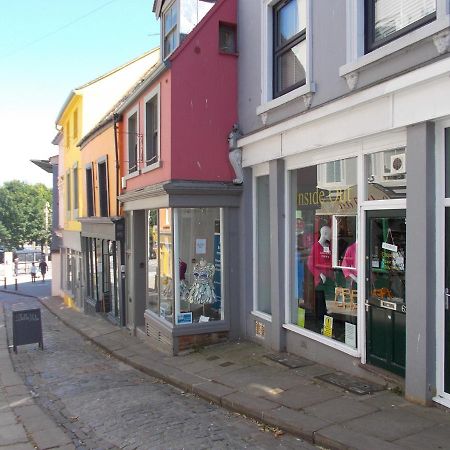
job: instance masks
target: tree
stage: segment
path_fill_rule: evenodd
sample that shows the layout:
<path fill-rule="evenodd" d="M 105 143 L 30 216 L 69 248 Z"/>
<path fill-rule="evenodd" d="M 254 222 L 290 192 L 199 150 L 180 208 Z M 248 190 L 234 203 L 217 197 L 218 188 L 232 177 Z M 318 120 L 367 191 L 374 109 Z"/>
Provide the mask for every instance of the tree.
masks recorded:
<path fill-rule="evenodd" d="M 0 187 L 0 244 L 10 250 L 17 248 L 22 248 L 24 244 L 34 242 L 39 243 L 42 247 L 49 242 L 51 226 L 49 220 L 46 221 L 46 212 L 51 204 L 52 191 L 42 184 L 31 185 L 20 181 L 12 181 L 6 183 Z"/>

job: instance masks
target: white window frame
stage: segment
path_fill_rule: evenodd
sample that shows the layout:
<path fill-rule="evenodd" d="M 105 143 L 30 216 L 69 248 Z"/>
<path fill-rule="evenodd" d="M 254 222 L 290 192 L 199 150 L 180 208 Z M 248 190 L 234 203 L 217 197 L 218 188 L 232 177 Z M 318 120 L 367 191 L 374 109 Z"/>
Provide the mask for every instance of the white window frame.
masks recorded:
<path fill-rule="evenodd" d="M 72 169 L 72 190 L 73 196 L 72 194 L 73 200 L 72 198 L 73 208 L 73 218 L 76 219 L 79 217 L 79 210 L 81 209 L 80 200 L 80 181 L 78 168 L 78 164 L 79 163 L 75 162 Z M 75 208 L 75 200 L 77 204 L 77 208 Z M 78 192 L 75 192 L 75 186 L 77 187 L 76 191 Z"/>
<path fill-rule="evenodd" d="M 139 138 L 140 122 L 139 105 L 136 105 L 126 113 L 125 118 L 126 147 L 126 151 L 125 155 L 124 155 L 126 159 L 124 181 L 135 177 L 139 175 L 141 171 L 139 161 Z M 137 127 L 136 125 L 137 133 L 136 140 L 137 144 L 136 163 L 137 167 L 135 171 L 129 173 L 129 143 L 128 128 L 129 118 L 136 113 L 137 117 Z"/>
<path fill-rule="evenodd" d="M 305 70 L 306 78 L 306 84 L 276 98 L 273 98 L 273 8 L 282 0 L 262 0 L 261 30 L 261 103 L 256 109 L 256 113 L 259 115 L 285 104 L 306 94 L 315 92 L 315 85 L 312 80 L 312 21 L 313 1 L 307 0 L 306 35 L 306 45 L 307 61 Z"/>
<path fill-rule="evenodd" d="M 264 163 L 253 168 L 252 187 L 252 199 L 253 209 L 252 213 L 253 231 L 253 305 L 251 313 L 253 315 L 268 322 L 272 322 L 272 315 L 258 310 L 258 268 L 257 264 L 258 258 L 258 246 L 257 209 L 257 178 L 264 176 L 269 176 L 269 163 Z"/>
<path fill-rule="evenodd" d="M 161 133 L 160 108 L 161 104 L 160 95 L 160 83 L 144 98 L 144 137 L 143 141 L 144 145 L 144 166 L 141 171 L 141 173 L 145 173 L 153 170 L 160 167 L 161 153 Z M 157 153 L 157 159 L 154 163 L 147 165 L 146 157 L 147 145 L 147 110 L 146 106 L 148 102 L 152 100 L 156 96 L 157 98 L 157 128 L 158 132 L 157 147 L 156 155 Z"/>
<path fill-rule="evenodd" d="M 95 188 L 94 169 L 93 164 L 94 163 L 90 162 L 86 164 L 85 164 L 84 168 L 85 190 L 86 194 L 85 198 L 86 202 L 86 217 L 93 217 L 96 215 L 95 198 Z M 92 207 L 92 215 L 89 215 L 88 206 L 88 193 L 87 186 L 88 188 L 87 181 L 87 170 L 91 170 L 91 179 L 92 191 L 91 195 Z"/>
<path fill-rule="evenodd" d="M 406 48 L 422 40 L 430 37 L 446 29 L 450 26 L 450 6 L 448 0 L 436 0 L 436 20 L 414 30 L 364 55 L 365 35 L 365 21 L 364 0 L 346 0 L 346 64 L 339 68 L 339 73 L 341 77 L 361 69 L 386 57 L 396 52 Z"/>
<path fill-rule="evenodd" d="M 179 47 L 180 43 L 180 3 L 178 0 L 174 0 L 164 7 L 161 14 L 161 44 L 162 48 L 161 51 L 162 59 L 164 60 L 168 59 L 175 50 Z M 165 24 L 165 18 L 166 14 L 174 5 L 177 9 L 177 20 L 175 32 L 176 40 L 176 44 L 174 48 L 171 52 L 166 55 L 165 52 L 165 39 L 166 35 Z"/>

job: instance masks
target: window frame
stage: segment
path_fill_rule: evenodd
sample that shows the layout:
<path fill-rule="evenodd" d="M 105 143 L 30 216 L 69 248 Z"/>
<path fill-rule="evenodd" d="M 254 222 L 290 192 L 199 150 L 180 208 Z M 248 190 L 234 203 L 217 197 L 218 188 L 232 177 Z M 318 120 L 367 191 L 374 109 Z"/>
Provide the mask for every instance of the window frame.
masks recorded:
<path fill-rule="evenodd" d="M 69 169 L 66 173 L 66 184 L 65 182 L 66 190 L 66 214 L 69 219 L 71 215 L 72 206 L 71 197 L 71 185 L 72 179 L 71 172 Z"/>
<path fill-rule="evenodd" d="M 436 8 L 435 12 L 428 15 L 385 37 L 377 42 L 375 42 L 375 0 L 364 0 L 364 54 L 369 53 L 403 36 L 436 20 L 437 14 L 438 2 L 436 2 Z"/>
<path fill-rule="evenodd" d="M 124 178 L 127 179 L 139 175 L 140 171 L 139 162 L 139 139 L 140 135 L 139 130 L 139 109 L 137 104 L 136 106 L 129 110 L 125 117 L 126 133 L 126 151 L 125 155 L 126 159 L 126 174 Z M 129 122 L 130 118 L 136 113 L 136 148 L 135 152 L 136 158 L 136 167 L 134 171 L 130 171 L 130 163 L 129 159 L 130 153 L 130 143 Z"/>
<path fill-rule="evenodd" d="M 100 217 L 109 217 L 110 209 L 109 211 L 110 206 L 109 197 L 109 186 L 108 165 L 107 156 L 103 156 L 97 160 L 97 171 L 98 189 L 99 207 L 99 211 Z M 100 166 L 104 165 L 105 171 L 105 196 L 106 206 L 103 211 L 102 204 L 102 189 L 100 177 Z M 106 212 L 106 215 L 103 215 L 103 212 Z"/>
<path fill-rule="evenodd" d="M 72 170 L 73 186 L 73 210 L 74 216 L 75 218 L 79 216 L 79 207 L 80 209 L 79 200 L 79 178 L 78 163 L 75 163 Z"/>
<path fill-rule="evenodd" d="M 161 104 L 160 95 L 160 85 L 158 84 L 155 88 L 150 91 L 148 95 L 144 99 L 144 126 L 145 130 L 144 135 L 144 167 L 142 170 L 143 173 L 154 169 L 160 167 L 160 162 L 161 156 L 160 152 L 161 146 L 161 129 L 160 122 L 161 124 L 160 115 Z M 148 164 L 147 157 L 147 147 L 148 143 L 147 136 L 148 136 L 147 129 L 147 104 L 152 101 L 153 101 L 156 96 L 156 115 L 157 125 L 156 154 L 156 158 L 154 162 Z"/>
<path fill-rule="evenodd" d="M 163 60 L 165 60 L 177 49 L 180 44 L 180 31 L 179 33 L 180 25 L 180 6 L 178 0 L 175 0 L 166 7 L 162 13 L 162 27 L 161 25 L 162 33 L 162 40 L 161 38 L 162 46 L 162 50 Z M 177 11 L 176 21 L 169 30 L 166 30 L 165 25 L 166 20 L 165 20 L 168 13 L 171 12 L 173 7 L 175 7 Z M 175 41 L 174 48 L 170 52 L 166 54 L 166 38 L 173 33 L 175 37 Z"/>
<path fill-rule="evenodd" d="M 90 163 L 85 166 L 85 175 L 86 197 L 86 216 L 91 217 L 95 216 L 95 199 L 94 176 L 94 170 L 93 165 L 94 164 Z M 88 170 L 90 173 L 90 182 L 91 192 L 89 192 L 88 179 Z"/>
<path fill-rule="evenodd" d="M 277 43 L 279 35 L 278 22 L 277 18 L 282 8 L 292 1 L 298 2 L 298 0 L 281 0 L 273 6 L 272 10 L 273 18 L 272 47 L 273 45 L 272 66 L 273 73 L 272 76 L 272 91 L 273 100 L 295 89 L 305 85 L 307 81 L 307 76 L 306 74 L 307 70 L 305 67 L 305 79 L 279 91 L 277 88 L 280 75 L 277 62 L 279 58 L 297 45 L 305 41 L 307 37 L 306 33 L 307 31 L 307 26 L 302 30 L 301 30 L 285 42 L 283 45 L 277 46 Z"/>

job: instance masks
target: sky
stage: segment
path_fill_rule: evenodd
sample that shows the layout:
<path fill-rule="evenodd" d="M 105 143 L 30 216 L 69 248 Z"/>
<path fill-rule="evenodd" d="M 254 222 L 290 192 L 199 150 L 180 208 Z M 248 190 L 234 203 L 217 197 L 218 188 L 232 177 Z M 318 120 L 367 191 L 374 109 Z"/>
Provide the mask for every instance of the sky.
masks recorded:
<path fill-rule="evenodd" d="M 51 188 L 52 176 L 31 163 L 29 159 L 46 159 L 58 153 L 58 148 L 51 143 L 56 134 L 55 119 L 71 90 L 95 78 L 159 45 L 159 23 L 152 12 L 153 0 L 30 0 L 3 1 L 0 22 L 0 184 L 15 179 L 31 183 L 44 183 Z"/>

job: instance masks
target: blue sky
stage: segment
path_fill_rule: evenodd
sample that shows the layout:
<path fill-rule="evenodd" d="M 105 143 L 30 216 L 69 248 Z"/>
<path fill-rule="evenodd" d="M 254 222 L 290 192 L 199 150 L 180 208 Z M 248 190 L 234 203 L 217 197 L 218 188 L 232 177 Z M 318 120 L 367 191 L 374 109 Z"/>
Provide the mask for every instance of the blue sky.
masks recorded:
<path fill-rule="evenodd" d="M 14 179 L 19 179 L 30 183 L 41 182 L 51 187 L 51 176 L 29 162 L 30 159 L 46 159 L 57 152 L 57 148 L 50 143 L 56 134 L 55 119 L 70 90 L 130 60 L 159 45 L 159 23 L 152 12 L 153 0 L 79 0 L 75 2 L 64 0 L 18 0 L 4 4 L 0 16 L 0 183 Z"/>

